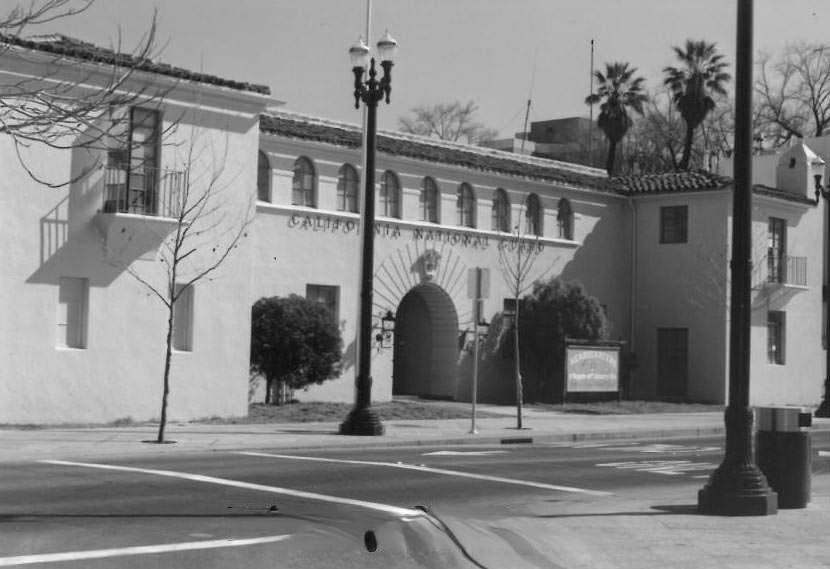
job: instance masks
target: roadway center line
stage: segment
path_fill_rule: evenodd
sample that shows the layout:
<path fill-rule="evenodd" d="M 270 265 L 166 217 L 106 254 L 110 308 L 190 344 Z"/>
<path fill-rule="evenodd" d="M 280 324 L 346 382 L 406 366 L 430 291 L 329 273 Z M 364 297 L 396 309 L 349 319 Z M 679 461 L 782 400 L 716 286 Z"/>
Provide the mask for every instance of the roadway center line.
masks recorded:
<path fill-rule="evenodd" d="M 155 475 L 194 481 L 287 495 L 295 497 L 332 503 L 364 508 L 378 511 L 406 519 L 424 516 L 423 511 L 414 509 L 402 508 L 396 506 L 298 490 L 273 486 L 252 483 L 183 472 L 132 467 L 93 463 L 74 462 L 58 460 L 42 460 L 38 462 L 64 466 L 72 466 Z"/>
<path fill-rule="evenodd" d="M 530 481 L 479 474 L 430 467 L 419 465 L 412 465 L 400 463 L 325 458 L 255 452 L 250 451 L 239 451 L 234 454 L 251 456 L 308 461 L 387 467 L 460 477 L 539 488 L 564 492 L 578 493 L 596 496 L 608 496 L 613 494 L 609 492 L 592 490 L 567 486 L 555 485 Z"/>
<path fill-rule="evenodd" d="M 33 564 L 62 562 L 115 557 L 141 555 L 209 549 L 236 547 L 278 542 L 288 539 L 291 535 L 275 535 L 262 537 L 245 539 L 225 539 L 176 543 L 105 549 L 29 555 L 6 557 L 0 557 L 0 567 L 9 567 Z"/>

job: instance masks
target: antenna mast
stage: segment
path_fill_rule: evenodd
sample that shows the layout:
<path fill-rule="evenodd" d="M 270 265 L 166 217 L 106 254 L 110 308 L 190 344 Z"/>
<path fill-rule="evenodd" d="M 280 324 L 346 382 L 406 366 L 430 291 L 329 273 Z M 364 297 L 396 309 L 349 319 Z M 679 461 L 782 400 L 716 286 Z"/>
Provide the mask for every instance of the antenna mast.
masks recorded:
<path fill-rule="evenodd" d="M 589 165 L 593 165 L 593 154 L 592 150 L 593 136 L 593 103 L 589 103 L 589 117 L 588 140 L 588 161 Z M 589 86 L 589 95 L 593 94 L 594 74 L 594 41 L 593 37 L 590 41 L 590 63 Z"/>
<path fill-rule="evenodd" d="M 535 82 L 536 65 L 537 57 L 537 50 L 534 50 L 533 70 L 532 71 L 531 83 L 527 102 L 523 128 L 522 133 L 522 141 L 520 147 L 520 153 L 524 155 L 525 141 L 528 136 L 527 127 L 531 105 L 531 100 Z"/>

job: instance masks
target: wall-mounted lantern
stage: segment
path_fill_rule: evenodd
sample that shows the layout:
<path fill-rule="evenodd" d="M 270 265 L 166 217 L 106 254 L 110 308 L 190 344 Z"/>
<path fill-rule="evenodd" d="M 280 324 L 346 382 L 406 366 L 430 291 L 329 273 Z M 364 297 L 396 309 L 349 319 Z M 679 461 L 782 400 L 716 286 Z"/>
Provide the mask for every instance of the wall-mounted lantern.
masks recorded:
<path fill-rule="evenodd" d="M 381 319 L 381 330 L 376 338 L 382 348 L 387 348 L 392 347 L 392 340 L 395 328 L 395 318 L 391 310 L 387 310 L 383 317 Z"/>

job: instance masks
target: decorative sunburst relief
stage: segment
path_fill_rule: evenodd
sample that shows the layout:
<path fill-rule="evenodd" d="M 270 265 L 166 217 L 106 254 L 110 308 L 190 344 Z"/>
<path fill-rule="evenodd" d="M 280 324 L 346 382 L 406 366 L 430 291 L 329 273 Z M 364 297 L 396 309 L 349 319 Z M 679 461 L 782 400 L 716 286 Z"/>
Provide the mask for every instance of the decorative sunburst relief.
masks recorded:
<path fill-rule="evenodd" d="M 466 306 L 465 299 L 466 282 L 468 267 L 461 254 L 456 251 L 450 242 L 419 239 L 413 239 L 394 250 L 382 260 L 375 270 L 373 314 L 384 314 L 388 311 L 395 313 L 405 295 L 416 286 L 425 283 L 434 283 L 443 289 L 450 297 L 459 313 L 459 322 L 472 321 L 472 306 Z"/>

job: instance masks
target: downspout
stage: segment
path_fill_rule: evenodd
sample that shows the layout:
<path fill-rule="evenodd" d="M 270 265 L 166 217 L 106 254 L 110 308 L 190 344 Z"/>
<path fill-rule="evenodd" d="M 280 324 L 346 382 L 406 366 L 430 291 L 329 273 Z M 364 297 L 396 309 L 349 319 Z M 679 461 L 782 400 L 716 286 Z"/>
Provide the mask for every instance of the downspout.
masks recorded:
<path fill-rule="evenodd" d="M 629 314 L 629 354 L 632 355 L 636 354 L 636 334 L 635 317 L 637 297 L 637 278 L 638 274 L 637 267 L 637 209 L 633 198 L 629 195 L 626 201 L 631 211 L 631 224 L 630 247 L 631 254 L 630 267 Z M 634 370 L 627 370 L 628 375 L 627 396 L 631 397 Z"/>

